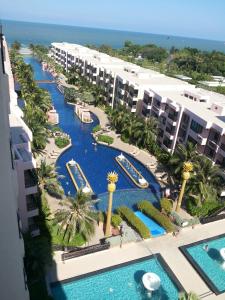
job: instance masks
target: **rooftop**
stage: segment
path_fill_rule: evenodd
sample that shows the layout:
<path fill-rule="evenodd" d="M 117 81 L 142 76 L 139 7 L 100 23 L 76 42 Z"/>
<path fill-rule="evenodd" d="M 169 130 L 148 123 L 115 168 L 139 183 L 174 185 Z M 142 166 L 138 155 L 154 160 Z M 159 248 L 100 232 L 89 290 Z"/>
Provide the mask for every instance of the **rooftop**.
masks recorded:
<path fill-rule="evenodd" d="M 225 113 L 222 108 L 222 113 L 217 112 L 219 111 L 212 110 L 212 105 L 218 105 L 225 109 L 225 96 L 217 93 L 201 89 L 196 88 L 191 90 L 191 92 L 200 95 L 208 97 L 208 102 L 201 102 L 195 101 L 189 98 L 185 97 L 183 92 L 175 91 L 164 91 L 160 90 L 159 92 L 160 96 L 165 97 L 175 102 L 179 105 L 188 110 L 203 120 L 207 120 L 210 126 L 213 124 L 218 126 L 222 134 L 225 132 Z M 155 89 L 154 92 L 158 92 Z"/>

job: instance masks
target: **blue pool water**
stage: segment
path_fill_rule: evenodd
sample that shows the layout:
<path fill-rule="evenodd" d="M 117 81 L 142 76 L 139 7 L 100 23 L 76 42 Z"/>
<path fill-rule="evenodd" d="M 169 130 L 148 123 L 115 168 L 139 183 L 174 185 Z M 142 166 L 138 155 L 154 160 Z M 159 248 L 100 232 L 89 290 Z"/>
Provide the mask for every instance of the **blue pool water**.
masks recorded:
<path fill-rule="evenodd" d="M 149 229 L 152 236 L 155 237 L 163 235 L 166 233 L 165 229 L 159 225 L 154 221 L 150 218 L 146 216 L 146 215 L 139 211 L 136 211 L 135 214 Z"/>
<path fill-rule="evenodd" d="M 225 247 L 225 236 L 220 238 L 214 239 L 206 242 L 200 243 L 194 246 L 186 247 L 185 248 L 188 253 L 201 270 L 201 273 L 205 274 L 214 285 L 220 292 L 225 292 L 225 261 L 223 261 L 219 253 L 220 249 Z M 207 243 L 208 247 L 208 251 L 204 251 L 204 247 Z"/>
<path fill-rule="evenodd" d="M 95 194 L 103 194 L 103 196 L 101 202 L 106 201 L 104 194 L 107 190 L 107 182 L 106 178 L 109 171 L 117 171 L 119 178 L 117 185 L 117 191 L 120 193 L 115 197 L 119 198 L 119 201 L 114 201 L 114 207 L 119 203 L 128 205 L 129 207 L 133 207 L 135 194 L 139 198 L 135 198 L 135 202 L 145 199 L 155 203 L 158 202 L 160 195 L 160 186 L 151 172 L 134 158 L 126 154 L 130 161 L 141 173 L 150 184 L 150 189 L 147 191 L 134 193 L 129 197 L 127 192 L 124 194 L 118 191 L 123 190 L 135 189 L 136 185 L 131 180 L 124 172 L 114 158 L 122 152 L 115 149 L 102 145 L 93 145 L 94 140 L 91 134 L 93 127 L 97 125 L 99 122 L 96 116 L 92 115 L 94 122 L 90 124 L 83 124 L 74 113 L 74 107 L 64 101 L 64 97 L 57 88 L 56 84 L 43 83 L 39 86 L 47 90 L 48 90 L 52 98 L 53 104 L 59 115 L 59 126 L 72 138 L 72 146 L 63 153 L 59 158 L 57 162 L 58 171 L 60 175 L 64 175 L 64 178 L 59 179 L 66 194 L 74 195 L 76 191 L 71 179 L 66 168 L 66 164 L 69 160 L 73 159 L 78 162 Z M 40 63 L 32 57 L 25 57 L 25 62 L 31 64 L 34 70 L 35 79 L 52 79 L 52 75 L 47 72 L 42 71 Z M 98 207 L 106 207 L 106 203 L 99 203 Z M 131 197 L 132 199 L 130 203 L 129 203 Z"/>
<path fill-rule="evenodd" d="M 63 284 L 53 285 L 52 289 L 52 293 L 55 300 L 107 300 L 111 299 L 116 300 L 128 300 L 149 299 L 145 289 L 144 288 L 141 280 L 144 273 L 149 272 L 157 273 L 161 280 L 161 285 L 158 291 L 153 292 L 151 299 L 154 300 L 174 300 L 178 299 L 178 295 L 179 293 L 178 288 L 164 269 L 162 265 L 157 258 L 147 258 L 146 260 L 134 263 L 108 271 L 76 280 Z"/>

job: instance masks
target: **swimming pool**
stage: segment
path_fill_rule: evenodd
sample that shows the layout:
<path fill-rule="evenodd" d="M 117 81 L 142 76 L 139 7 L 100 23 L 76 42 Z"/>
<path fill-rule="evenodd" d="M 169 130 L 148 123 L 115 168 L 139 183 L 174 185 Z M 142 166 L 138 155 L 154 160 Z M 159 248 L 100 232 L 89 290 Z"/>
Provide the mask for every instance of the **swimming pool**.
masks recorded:
<path fill-rule="evenodd" d="M 150 218 L 146 216 L 146 215 L 139 211 L 136 211 L 135 214 L 149 229 L 152 236 L 155 237 L 160 236 L 166 234 L 166 233 L 165 229 L 158 224 Z"/>
<path fill-rule="evenodd" d="M 212 291 L 216 294 L 225 293 L 225 262 L 222 258 L 220 254 L 220 249 L 225 247 L 225 234 L 217 236 L 194 243 L 180 247 L 180 249 L 189 261 L 206 283 Z"/>
<path fill-rule="evenodd" d="M 142 284 L 142 276 L 147 272 L 152 272 L 157 274 L 161 280 L 161 285 L 158 291 L 153 292 L 151 299 L 154 300 L 177 300 L 180 292 L 184 289 L 163 259 L 161 255 L 157 254 L 158 255 L 151 256 L 115 266 L 81 276 L 59 283 L 55 283 L 51 285 L 51 289 L 54 300 L 106 300 L 110 299 L 119 300 L 128 300 L 149 299 L 147 293 Z"/>
<path fill-rule="evenodd" d="M 106 178 L 109 171 L 117 171 L 119 178 L 117 185 L 117 191 L 122 190 L 136 189 L 136 185 L 132 181 L 125 173 L 117 163 L 114 158 L 122 152 L 115 149 L 102 145 L 98 145 L 96 146 L 93 144 L 94 140 L 91 134 L 93 127 L 100 123 L 98 119 L 95 115 L 91 115 L 94 121 L 92 124 L 83 124 L 74 113 L 74 107 L 64 101 L 64 97 L 58 89 L 56 84 L 41 83 L 39 86 L 49 91 L 53 104 L 59 115 L 59 125 L 63 131 L 70 135 L 72 142 L 72 146 L 61 155 L 57 161 L 58 173 L 63 176 L 59 179 L 66 194 L 69 195 L 74 195 L 76 190 L 66 168 L 66 163 L 72 159 L 78 162 L 93 190 L 97 195 L 104 194 L 107 190 L 107 182 Z M 133 194 L 132 197 L 137 196 L 135 202 L 145 199 L 155 203 L 160 199 L 160 186 L 153 174 L 142 164 L 133 157 L 126 154 L 130 161 L 150 184 L 149 192 L 145 193 L 145 198 L 139 198 L 139 193 Z M 44 79 L 53 79 L 50 73 L 42 71 L 40 63 L 32 57 L 26 57 L 25 61 L 33 67 L 35 78 L 39 80 Z M 108 199 L 100 196 L 101 202 L 106 201 L 101 206 L 99 203 L 99 207 L 106 207 Z M 122 196 L 120 203 L 123 201 L 124 197 Z M 114 205 L 117 205 L 116 200 Z"/>

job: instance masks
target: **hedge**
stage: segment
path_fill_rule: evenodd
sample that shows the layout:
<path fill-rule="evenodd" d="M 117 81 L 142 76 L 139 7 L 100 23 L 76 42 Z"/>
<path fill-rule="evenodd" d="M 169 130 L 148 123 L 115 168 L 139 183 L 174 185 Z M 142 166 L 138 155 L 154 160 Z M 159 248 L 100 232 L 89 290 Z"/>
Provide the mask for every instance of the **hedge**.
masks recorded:
<path fill-rule="evenodd" d="M 134 214 L 132 210 L 125 206 L 122 206 L 117 208 L 117 212 L 133 229 L 139 233 L 142 238 L 146 239 L 151 237 L 150 232 L 146 225 Z"/>
<path fill-rule="evenodd" d="M 99 135 L 98 137 L 98 141 L 106 143 L 109 145 L 113 143 L 114 139 L 112 137 L 105 135 Z"/>
<path fill-rule="evenodd" d="M 166 198 L 162 198 L 160 201 L 161 208 L 168 214 L 171 213 L 171 212 L 173 208 L 173 203 L 171 199 Z"/>
<path fill-rule="evenodd" d="M 148 216 L 153 219 L 164 228 L 165 228 L 167 232 L 171 232 L 174 231 L 174 226 L 173 224 L 168 217 L 164 215 L 149 202 L 147 200 L 143 200 L 137 204 L 138 209 Z"/>
<path fill-rule="evenodd" d="M 121 215 L 115 214 L 113 214 L 111 220 L 111 222 L 112 226 L 116 228 L 117 227 L 119 227 L 120 223 L 121 225 L 122 219 L 120 216 Z"/>

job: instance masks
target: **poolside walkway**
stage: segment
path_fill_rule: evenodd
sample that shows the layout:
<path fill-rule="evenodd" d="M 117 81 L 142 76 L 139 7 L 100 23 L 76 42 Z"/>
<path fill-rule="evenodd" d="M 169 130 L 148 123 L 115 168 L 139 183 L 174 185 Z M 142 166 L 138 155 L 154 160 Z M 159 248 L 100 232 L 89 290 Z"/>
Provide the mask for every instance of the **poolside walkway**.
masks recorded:
<path fill-rule="evenodd" d="M 61 154 L 71 146 L 71 143 L 67 146 L 61 149 L 57 147 L 55 143 L 55 139 L 53 138 L 49 138 L 45 150 L 44 148 L 44 152 L 38 156 L 36 160 L 38 165 L 40 164 L 41 160 L 46 160 L 46 163 L 49 164 L 55 164 L 56 161 Z"/>
<path fill-rule="evenodd" d="M 62 262 L 61 259 L 61 252 L 57 252 L 54 257 L 55 263 L 56 265 L 50 274 L 50 278 L 52 282 L 77 276 L 83 274 L 129 261 L 154 254 L 160 253 L 179 280 L 187 292 L 194 291 L 199 295 L 205 295 L 204 299 L 210 300 L 215 299 L 224 299 L 224 294 L 218 295 L 213 294 L 205 283 L 189 263 L 177 247 L 198 241 L 224 233 L 225 224 L 225 220 L 222 220 L 204 225 L 197 225 L 195 229 L 189 228 L 184 228 L 176 238 L 170 234 L 153 239 L 148 240 L 137 243 L 124 244 L 122 248 L 117 247 L 107 250 Z"/>

